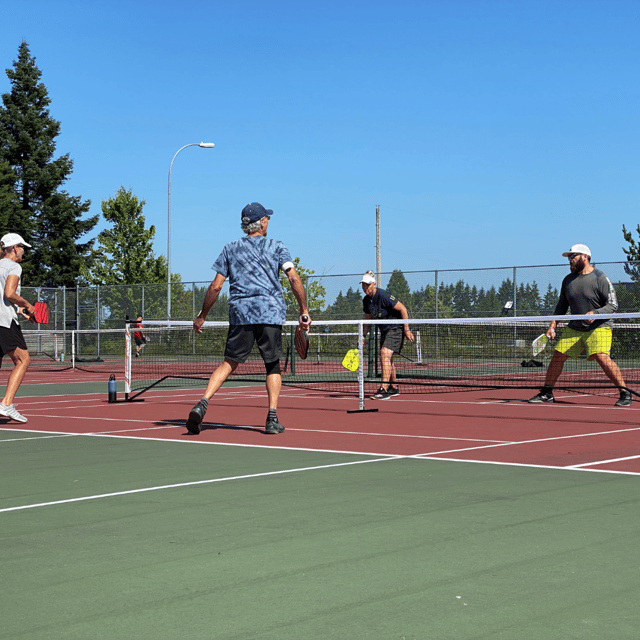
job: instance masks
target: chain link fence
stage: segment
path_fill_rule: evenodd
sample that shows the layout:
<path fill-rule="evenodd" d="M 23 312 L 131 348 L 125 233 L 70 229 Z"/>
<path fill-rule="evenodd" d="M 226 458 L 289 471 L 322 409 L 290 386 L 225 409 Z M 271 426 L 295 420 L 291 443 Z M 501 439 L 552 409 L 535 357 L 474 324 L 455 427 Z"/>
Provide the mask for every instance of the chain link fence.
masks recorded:
<path fill-rule="evenodd" d="M 555 307 L 562 280 L 569 272 L 568 263 L 554 265 L 400 272 L 385 272 L 381 274 L 379 286 L 389 290 L 407 306 L 411 317 L 420 318 L 523 316 L 551 314 Z M 147 320 L 167 320 L 167 284 L 139 285 L 93 286 L 70 288 L 40 288 L 22 287 L 23 296 L 30 301 L 43 300 L 51 306 L 51 319 L 46 328 L 50 330 L 90 330 L 123 329 L 127 318 L 134 319 L 140 314 Z M 362 317 L 362 291 L 359 283 L 362 273 L 320 276 L 314 275 L 304 279 L 307 289 L 311 294 L 310 307 L 316 319 L 357 319 Z M 640 263 L 620 262 L 593 263 L 605 273 L 616 287 L 619 303 L 619 312 L 634 312 L 640 310 L 640 283 L 630 274 L 636 273 Z M 174 283 L 171 288 L 171 320 L 192 320 L 201 308 L 209 282 Z M 228 283 L 207 318 L 226 321 L 228 317 Z M 287 318 L 294 321 L 298 314 L 297 305 L 292 302 L 289 306 Z"/>

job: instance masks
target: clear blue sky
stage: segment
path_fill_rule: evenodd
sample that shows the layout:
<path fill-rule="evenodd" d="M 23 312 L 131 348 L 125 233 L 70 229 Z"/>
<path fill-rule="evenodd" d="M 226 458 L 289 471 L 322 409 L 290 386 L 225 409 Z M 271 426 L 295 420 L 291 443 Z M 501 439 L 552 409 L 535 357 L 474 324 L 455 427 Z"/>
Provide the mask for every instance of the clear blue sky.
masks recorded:
<path fill-rule="evenodd" d="M 155 254 L 166 254 L 168 170 L 175 152 L 186 143 L 215 142 L 215 150 L 190 147 L 179 153 L 172 170 L 172 267 L 186 281 L 210 281 L 211 267 L 223 244 L 240 236 L 239 213 L 246 203 L 257 200 L 275 212 L 268 231 L 318 274 L 356 273 L 375 268 L 375 207 L 381 205 L 382 271 L 461 268 L 563 263 L 560 254 L 576 242 L 589 244 L 597 261 L 624 260 L 622 224 L 633 230 L 640 221 L 640 72 L 640 1 L 538 0 L 531 2 L 508 0 L 276 0 L 130 1 L 23 0 L 4 11 L 0 23 L 0 69 L 11 67 L 22 39 L 28 42 L 51 98 L 51 115 L 63 124 L 56 155 L 69 153 L 75 164 L 68 192 L 92 201 L 91 214 L 122 185 L 146 201 L 145 216 L 156 227 Z M 0 93 L 10 90 L 5 73 L 0 76 Z"/>

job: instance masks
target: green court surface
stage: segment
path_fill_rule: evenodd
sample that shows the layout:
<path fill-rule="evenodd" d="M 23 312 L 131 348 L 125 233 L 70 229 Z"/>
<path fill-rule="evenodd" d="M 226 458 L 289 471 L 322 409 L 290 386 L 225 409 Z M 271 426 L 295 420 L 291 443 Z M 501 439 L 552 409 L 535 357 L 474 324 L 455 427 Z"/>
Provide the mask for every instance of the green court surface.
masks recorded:
<path fill-rule="evenodd" d="M 313 451 L 216 445 L 195 441 L 158 441 L 82 435 L 61 436 L 6 428 L 0 429 L 0 561 L 3 587 L 0 638 L 57 640 L 344 639 L 381 639 L 637 640 L 640 627 L 640 554 L 638 547 L 640 500 L 637 476 Z"/>

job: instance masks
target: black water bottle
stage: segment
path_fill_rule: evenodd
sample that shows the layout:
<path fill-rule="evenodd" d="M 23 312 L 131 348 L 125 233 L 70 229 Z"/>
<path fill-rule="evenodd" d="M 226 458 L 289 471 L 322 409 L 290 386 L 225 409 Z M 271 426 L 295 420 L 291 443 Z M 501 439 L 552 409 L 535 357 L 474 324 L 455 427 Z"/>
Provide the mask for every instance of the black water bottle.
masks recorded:
<path fill-rule="evenodd" d="M 115 375 L 111 373 L 108 383 L 108 403 L 114 403 L 118 401 L 116 395 L 117 389 Z"/>

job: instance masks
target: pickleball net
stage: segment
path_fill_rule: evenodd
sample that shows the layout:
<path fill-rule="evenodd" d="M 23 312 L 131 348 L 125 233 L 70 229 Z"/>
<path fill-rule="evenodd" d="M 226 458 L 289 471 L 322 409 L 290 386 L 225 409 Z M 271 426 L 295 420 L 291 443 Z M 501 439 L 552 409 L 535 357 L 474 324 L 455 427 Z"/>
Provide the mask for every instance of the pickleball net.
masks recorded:
<path fill-rule="evenodd" d="M 559 321 L 558 336 L 569 320 L 586 316 L 536 317 L 497 318 L 411 319 L 409 323 L 416 340 L 412 342 L 405 340 L 401 354 L 394 357 L 400 394 L 412 394 L 506 388 L 539 389 L 542 385 L 557 340 L 550 341 L 544 351 L 533 357 L 532 342 L 547 329 L 552 320 Z M 309 353 L 306 360 L 299 360 L 293 344 L 293 332 L 297 323 L 289 321 L 283 329 L 283 357 L 281 364 L 283 384 L 313 389 L 329 394 L 352 395 L 359 399 L 360 409 L 381 384 L 381 366 L 377 331 L 371 330 L 367 339 L 362 338 L 364 325 L 395 324 L 391 321 L 333 320 L 314 320 L 310 337 Z M 126 399 L 133 399 L 151 389 L 178 387 L 204 387 L 212 371 L 223 361 L 228 322 L 205 322 L 201 336 L 194 333 L 191 322 L 145 322 L 144 332 L 149 340 L 138 358 L 134 358 L 131 333 L 127 334 L 126 355 Z M 611 356 L 621 369 L 627 387 L 634 391 L 640 389 L 640 314 L 599 315 L 597 319 L 610 318 L 614 321 Z M 555 389 L 602 395 L 616 395 L 617 391 L 596 362 L 587 360 L 584 355 L 576 359 L 568 359 Z M 265 383 L 265 368 L 255 347 L 247 360 L 228 379 L 239 383 Z M 356 347 L 360 352 L 360 368 L 353 373 L 341 365 L 346 352 Z"/>

